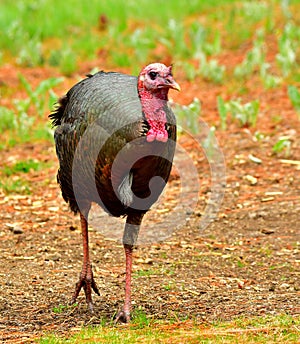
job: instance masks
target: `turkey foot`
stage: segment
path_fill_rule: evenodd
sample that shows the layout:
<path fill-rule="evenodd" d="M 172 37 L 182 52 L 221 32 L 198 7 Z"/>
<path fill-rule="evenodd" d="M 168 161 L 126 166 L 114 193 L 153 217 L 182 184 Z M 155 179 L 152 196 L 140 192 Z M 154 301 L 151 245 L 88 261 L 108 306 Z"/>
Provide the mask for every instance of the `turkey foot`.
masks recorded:
<path fill-rule="evenodd" d="M 82 269 L 79 280 L 76 284 L 75 291 L 72 298 L 72 304 L 75 303 L 81 289 L 83 287 L 86 297 L 86 301 L 90 311 L 93 312 L 92 293 L 92 288 L 96 294 L 100 295 L 98 288 L 95 281 L 94 281 L 92 269 L 89 256 L 88 235 L 88 225 L 87 221 L 88 213 L 91 205 L 88 205 L 83 213 L 80 213 L 80 217 L 82 233 L 83 247 L 83 264 Z"/>
<path fill-rule="evenodd" d="M 119 312 L 118 313 L 115 319 L 115 323 L 129 323 L 130 321 L 130 313 L 123 310 Z"/>
<path fill-rule="evenodd" d="M 87 268 L 83 269 L 80 275 L 79 281 L 76 284 L 74 295 L 73 295 L 71 303 L 73 304 L 75 303 L 81 289 L 82 287 L 84 290 L 87 304 L 90 311 L 93 312 L 92 292 L 92 288 L 96 294 L 100 296 L 100 293 L 93 276 L 91 265 L 89 264 Z"/>

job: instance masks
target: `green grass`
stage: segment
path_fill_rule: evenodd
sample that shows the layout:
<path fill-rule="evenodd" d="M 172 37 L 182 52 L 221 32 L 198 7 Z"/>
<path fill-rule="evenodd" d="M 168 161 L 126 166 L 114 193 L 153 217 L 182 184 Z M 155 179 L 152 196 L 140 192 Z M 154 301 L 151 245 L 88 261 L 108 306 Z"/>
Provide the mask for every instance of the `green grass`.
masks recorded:
<path fill-rule="evenodd" d="M 235 70 L 235 75 L 239 77 L 249 76 L 264 64 L 266 35 L 274 32 L 275 28 L 278 39 L 278 53 L 275 59 L 284 76 L 289 76 L 293 71 L 299 49 L 298 41 L 300 29 L 294 22 L 290 6 L 300 1 L 290 1 L 278 0 L 262 2 L 261 1 L 213 0 L 206 1 L 194 0 L 187 6 L 185 2 L 156 0 L 151 1 L 119 0 L 102 1 L 92 0 L 88 3 L 76 0 L 70 0 L 66 2 L 46 0 L 41 1 L 21 0 L 11 1 L 3 0 L 0 5 L 0 29 L 2 33 L 0 39 L 1 59 L 2 63 L 10 61 L 13 56 L 20 65 L 31 66 L 48 64 L 60 67 L 62 74 L 69 75 L 76 71 L 79 61 L 96 58 L 98 54 L 106 56 L 106 62 L 112 65 L 129 67 L 134 73 L 147 61 L 170 57 L 177 63 L 193 58 L 201 60 L 200 75 L 217 82 L 223 82 L 224 66 L 217 64 L 216 59 L 208 60 L 206 56 L 215 56 L 222 52 L 224 48 L 236 48 L 247 40 L 253 40 L 253 49 L 248 52 L 244 60 Z M 277 9 L 279 8 L 285 24 L 275 22 Z M 271 87 L 277 82 L 269 78 L 266 87 Z M 264 79 L 267 67 L 263 67 Z M 218 6 L 218 11 L 213 10 Z"/>
<path fill-rule="evenodd" d="M 52 310 L 53 313 L 58 314 L 62 314 L 66 312 L 71 311 L 76 307 L 79 305 L 76 302 L 75 304 L 69 305 L 65 305 L 59 304 L 56 308 L 55 306 Z"/>
<path fill-rule="evenodd" d="M 25 179 L 24 174 L 34 171 L 39 171 L 49 166 L 49 163 L 45 163 L 37 160 L 30 159 L 26 160 L 20 160 L 11 165 L 4 165 L 1 171 L 0 190 L 6 194 L 30 194 L 32 190 L 31 189 L 31 184 L 29 180 Z"/>
<path fill-rule="evenodd" d="M 210 344 L 237 343 L 241 344 L 246 343 L 299 343 L 299 334 L 300 316 L 293 317 L 288 315 L 266 316 L 250 318 L 237 318 L 229 322 L 215 322 L 211 324 L 206 323 L 202 324 L 190 320 L 178 322 L 157 321 L 149 320 L 141 310 L 134 314 L 133 319 L 131 324 L 127 326 L 115 326 L 109 322 L 97 326 L 84 328 L 75 334 L 70 334 L 66 337 L 58 336 L 54 334 L 50 334 L 40 339 L 37 343 L 44 344 L 75 343 L 112 343 L 116 344 L 137 343 L 205 343 Z"/>
<path fill-rule="evenodd" d="M 95 58 L 98 51 L 102 49 L 109 50 L 114 62 L 119 65 L 132 65 L 132 59 L 126 62 L 126 57 L 132 57 L 132 51 L 135 55 L 134 61 L 144 62 L 150 50 L 155 46 L 155 41 L 163 41 L 169 46 L 175 47 L 174 53 L 176 56 L 189 53 L 184 40 L 179 40 L 178 34 L 183 39 L 187 29 L 181 24 L 184 18 L 200 11 L 204 11 L 211 6 L 220 3 L 215 0 L 205 2 L 198 0 L 190 2 L 188 7 L 183 1 L 166 2 L 161 0 L 148 1 L 144 0 L 137 2 L 133 0 L 126 1 L 116 0 L 106 2 L 102 1 L 92 0 L 88 3 L 74 0 L 63 2 L 56 0 L 47 0 L 34 2 L 29 0 L 17 0 L 13 2 L 5 0 L 0 4 L 0 29 L 2 33 L 0 40 L 0 48 L 17 58 L 18 63 L 27 66 L 42 65 L 46 63 L 53 65 L 59 65 L 66 74 L 72 73 L 76 68 L 78 59 Z M 200 36 L 197 26 L 193 25 L 190 30 L 190 35 L 195 41 Z M 218 37 L 205 49 L 214 50 L 220 40 Z M 99 21 L 100 15 L 105 18 L 104 28 L 100 28 Z M 223 4 L 235 2 L 232 0 L 222 0 Z M 124 47 L 127 54 L 123 56 Z M 204 34 L 201 39 L 207 40 Z M 161 32 L 166 27 L 165 33 Z M 11 57 L 6 55 L 7 60 Z M 5 57 L 1 56 L 4 62 Z"/>
<path fill-rule="evenodd" d="M 16 178 L 3 178 L 0 182 L 0 190 L 1 190 L 6 194 L 30 194 L 31 192 L 29 182 L 18 177 Z"/>
<path fill-rule="evenodd" d="M 45 122 L 44 117 L 45 113 L 49 113 L 58 97 L 54 92 L 53 88 L 63 81 L 63 78 L 51 78 L 41 81 L 39 85 L 34 89 L 32 87 L 23 75 L 19 75 L 20 84 L 27 96 L 26 98 L 12 98 L 12 108 L 0 106 L 0 139 L 1 137 L 0 149 L 2 148 L 11 147 L 18 143 L 22 143 L 34 140 L 52 140 L 53 134 L 52 134 L 50 122 Z"/>
<path fill-rule="evenodd" d="M 159 271 L 152 269 L 146 269 L 144 270 L 136 270 L 138 271 L 134 272 L 133 277 L 136 278 L 140 277 L 140 276 L 144 277 L 148 277 L 153 275 L 157 275 L 160 274 Z"/>
<path fill-rule="evenodd" d="M 222 52 L 223 46 L 234 48 L 253 37 L 253 33 L 259 25 L 258 32 L 269 33 L 274 31 L 275 6 L 284 8 L 283 15 L 290 10 L 283 0 L 261 2 L 257 1 L 211 0 L 207 1 L 195 0 L 186 6 L 185 2 L 177 0 L 170 2 L 159 0 L 148 1 L 142 0 L 138 2 L 131 0 L 125 2 L 120 0 L 102 1 L 92 0 L 88 3 L 72 0 L 66 2 L 45 0 L 38 2 L 19 0 L 13 2 L 6 0 L 0 4 L 0 29 L 3 34 L 0 38 L 0 49 L 6 52 L 1 57 L 2 63 L 15 57 L 18 64 L 32 66 L 48 64 L 60 67 L 63 74 L 69 75 L 76 71 L 79 61 L 95 58 L 99 53 L 107 56 L 106 61 L 113 65 L 129 67 L 135 73 L 146 61 L 170 57 L 177 62 L 200 57 L 203 66 L 203 56 L 215 56 Z M 285 14 L 287 23 L 278 39 L 279 52 L 276 58 L 284 76 L 291 74 L 298 50 L 299 28 L 290 21 L 291 16 Z M 245 61 L 234 71 L 238 77 L 251 74 L 258 61 L 264 59 L 264 37 L 254 37 L 253 50 L 249 52 Z M 200 67 L 200 73 L 206 78 L 216 80 L 223 81 L 224 66 L 217 65 L 216 59 L 205 61 L 206 68 Z M 218 5 L 218 11 L 211 11 L 214 7 Z M 207 68 L 214 71 L 206 73 Z M 186 21 L 186 17 L 194 19 Z"/>
<path fill-rule="evenodd" d="M 2 171 L 3 174 L 8 177 L 21 172 L 22 173 L 27 173 L 31 171 L 31 170 L 36 171 L 38 171 L 42 169 L 42 167 L 46 165 L 39 161 L 30 159 L 29 160 L 19 161 L 14 164 L 10 166 L 4 166 L 3 170 Z"/>

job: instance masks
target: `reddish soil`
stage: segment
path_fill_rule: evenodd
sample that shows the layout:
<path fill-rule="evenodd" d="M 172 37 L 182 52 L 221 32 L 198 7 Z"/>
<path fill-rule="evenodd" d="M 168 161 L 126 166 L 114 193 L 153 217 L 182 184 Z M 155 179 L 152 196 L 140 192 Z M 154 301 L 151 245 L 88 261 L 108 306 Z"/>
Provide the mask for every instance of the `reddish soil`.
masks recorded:
<path fill-rule="evenodd" d="M 186 217 L 184 225 L 170 237 L 162 242 L 139 246 L 134 254 L 133 303 L 134 310 L 141 309 L 151 318 L 181 320 L 190 317 L 202 323 L 221 319 L 229 320 L 237 316 L 252 316 L 285 313 L 293 315 L 300 315 L 300 284 L 299 280 L 300 250 L 299 220 L 300 204 L 300 121 L 288 98 L 286 86 L 266 91 L 262 87 L 257 76 L 242 85 L 247 91 L 242 100 L 260 99 L 260 114 L 255 128 L 241 128 L 229 118 L 227 131 L 216 130 L 216 135 L 226 161 L 226 183 L 225 196 L 216 219 L 204 230 L 199 230 L 199 224 L 211 190 L 211 178 L 209 165 L 194 141 L 184 136 L 180 137 L 179 144 L 189 152 L 198 170 L 200 182 L 200 195 L 198 204 Z M 35 159 L 44 162 L 51 162 L 51 167 L 18 175 L 29 182 L 31 194 L 6 194 L 0 190 L 1 215 L 0 250 L 1 271 L 0 320 L 0 338 L 11 343 L 29 342 L 49 331 L 69 333 L 84 325 L 98 324 L 105 319 L 111 320 L 122 304 L 124 284 L 124 256 L 122 246 L 106 236 L 97 228 L 91 229 L 91 253 L 95 277 L 101 292 L 101 297 L 94 295 L 95 313 L 91 315 L 87 310 L 82 292 L 75 307 L 67 307 L 81 267 L 82 251 L 78 218 L 72 215 L 62 199 L 56 181 L 57 161 L 52 143 L 35 143 L 18 146 L 1 152 L 1 168 L 12 165 L 16 160 Z M 202 119 L 210 125 L 219 125 L 216 103 L 217 94 L 227 98 L 239 95 L 239 89 L 234 85 L 214 85 L 199 79 L 191 83 L 184 81 L 179 71 L 174 70 L 175 77 L 182 87 L 181 94 L 171 93 L 178 103 L 187 104 L 196 96 L 202 101 Z M 46 78 L 60 75 L 56 70 L 46 68 L 24 69 L 7 65 L 0 68 L 0 79 L 8 87 L 18 87 L 18 71 L 34 85 Z M 288 136 L 292 144 L 290 155 L 286 158 L 283 153 L 273 154 L 271 149 L 280 136 Z M 175 199 L 178 188 L 178 174 L 174 171 L 168 187 L 168 200 Z M 151 211 L 145 220 L 159 225 L 166 204 L 162 204 L 158 209 Z M 68 78 L 56 91 L 62 95 L 78 78 Z M 104 216 L 101 231 L 109 230 L 111 223 L 109 217 Z M 255 130 L 264 134 L 264 139 L 257 141 L 254 137 Z M 89 72 L 91 63 L 80 68 L 82 74 Z M 1 105 L 9 105 L 11 101 L 8 97 L 1 99 Z M 248 158 L 249 154 L 262 160 L 259 164 Z M 22 91 L 17 89 L 12 98 L 22 97 Z M 224 58 L 224 63 L 230 64 L 229 52 Z"/>

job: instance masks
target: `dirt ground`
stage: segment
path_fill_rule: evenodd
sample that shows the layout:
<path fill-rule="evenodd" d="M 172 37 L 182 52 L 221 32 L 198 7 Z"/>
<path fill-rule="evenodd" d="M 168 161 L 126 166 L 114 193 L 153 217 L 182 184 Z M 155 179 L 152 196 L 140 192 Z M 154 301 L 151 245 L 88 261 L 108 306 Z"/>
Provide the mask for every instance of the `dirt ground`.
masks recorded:
<path fill-rule="evenodd" d="M 293 315 L 300 314 L 300 245 L 299 224 L 300 202 L 300 122 L 287 97 L 285 87 L 264 91 L 254 79 L 245 85 L 249 99 L 259 99 L 261 104 L 257 128 L 239 128 L 237 124 L 229 120 L 227 131 L 217 130 L 216 135 L 226 161 L 226 182 L 225 195 L 216 219 L 204 230 L 198 229 L 211 189 L 210 167 L 203 153 L 194 145 L 194 141 L 184 136 L 180 137 L 179 144 L 189 152 L 199 173 L 200 187 L 199 202 L 193 210 L 187 213 L 183 225 L 168 238 L 160 242 L 138 247 L 134 255 L 133 310 L 141 309 L 152 319 L 172 319 L 176 321 L 191 318 L 199 322 L 209 322 L 221 319 L 228 320 L 238 316 L 260 316 L 284 313 Z M 94 296 L 95 314 L 87 312 L 83 292 L 79 298 L 77 307 L 67 307 L 81 268 L 82 252 L 79 222 L 77 217 L 73 216 L 62 199 L 56 181 L 57 161 L 53 145 L 43 142 L 19 146 L 1 152 L 0 166 L 11 165 L 16 161 L 33 158 L 46 163 L 51 162 L 51 167 L 21 175 L 30 182 L 31 194 L 5 194 L 0 192 L 0 264 L 0 340 L 14 343 L 29 342 L 47 332 L 68 333 L 75 331 L 83 325 L 99 324 L 105 319 L 112 319 L 116 311 L 121 308 L 124 294 L 124 256 L 121 243 L 102 234 L 111 231 L 114 224 L 108 216 L 101 215 L 101 228 L 92 227 L 90 232 L 92 261 L 96 280 L 102 296 Z M 226 85 L 216 86 L 200 80 L 190 83 L 183 81 L 179 73 L 178 80 L 183 90 L 180 95 L 172 94 L 180 104 L 188 104 L 196 95 L 202 102 L 202 118 L 210 125 L 219 125 L 216 104 L 217 94 L 226 97 Z M 288 136 L 292 144 L 290 156 L 272 154 L 272 147 L 282 135 Z M 163 222 L 163 214 L 170 210 L 164 202 L 148 214 L 145 220 L 157 227 Z M 52 74 L 52 70 L 29 69 L 21 71 L 33 84 Z M 0 76 L 11 86 L 16 83 L 18 70 L 5 65 L 0 71 Z M 174 170 L 168 188 L 167 200 L 172 203 L 178 190 L 178 174 Z M 76 78 L 67 80 L 61 88 L 61 94 L 74 82 Z M 256 130 L 264 134 L 264 138 L 258 141 L 253 137 Z M 254 162 L 248 154 L 261 159 L 261 163 Z"/>

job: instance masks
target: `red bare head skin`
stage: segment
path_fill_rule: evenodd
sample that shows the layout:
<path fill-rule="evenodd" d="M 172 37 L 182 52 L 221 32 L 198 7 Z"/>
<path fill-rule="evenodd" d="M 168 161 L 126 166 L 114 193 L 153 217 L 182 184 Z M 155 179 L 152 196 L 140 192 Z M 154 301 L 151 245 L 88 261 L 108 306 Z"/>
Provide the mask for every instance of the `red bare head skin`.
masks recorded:
<path fill-rule="evenodd" d="M 163 64 L 159 63 L 152 63 L 143 68 L 139 75 L 138 80 L 138 87 L 139 93 L 145 91 L 152 93 L 156 96 L 160 97 L 161 94 L 167 97 L 168 91 L 171 88 L 180 91 L 180 87 L 175 81 L 172 74 L 172 66 L 167 67 Z"/>
<path fill-rule="evenodd" d="M 143 111 L 150 126 L 150 128 L 147 134 L 147 141 L 150 142 L 156 140 L 164 142 L 168 141 L 168 134 L 165 128 L 166 122 L 166 116 L 164 108 L 168 99 L 168 92 L 170 88 L 180 91 L 180 87 L 173 78 L 172 71 L 172 66 L 168 67 L 160 63 L 152 63 L 142 69 L 138 78 L 138 91 L 141 101 Z"/>

